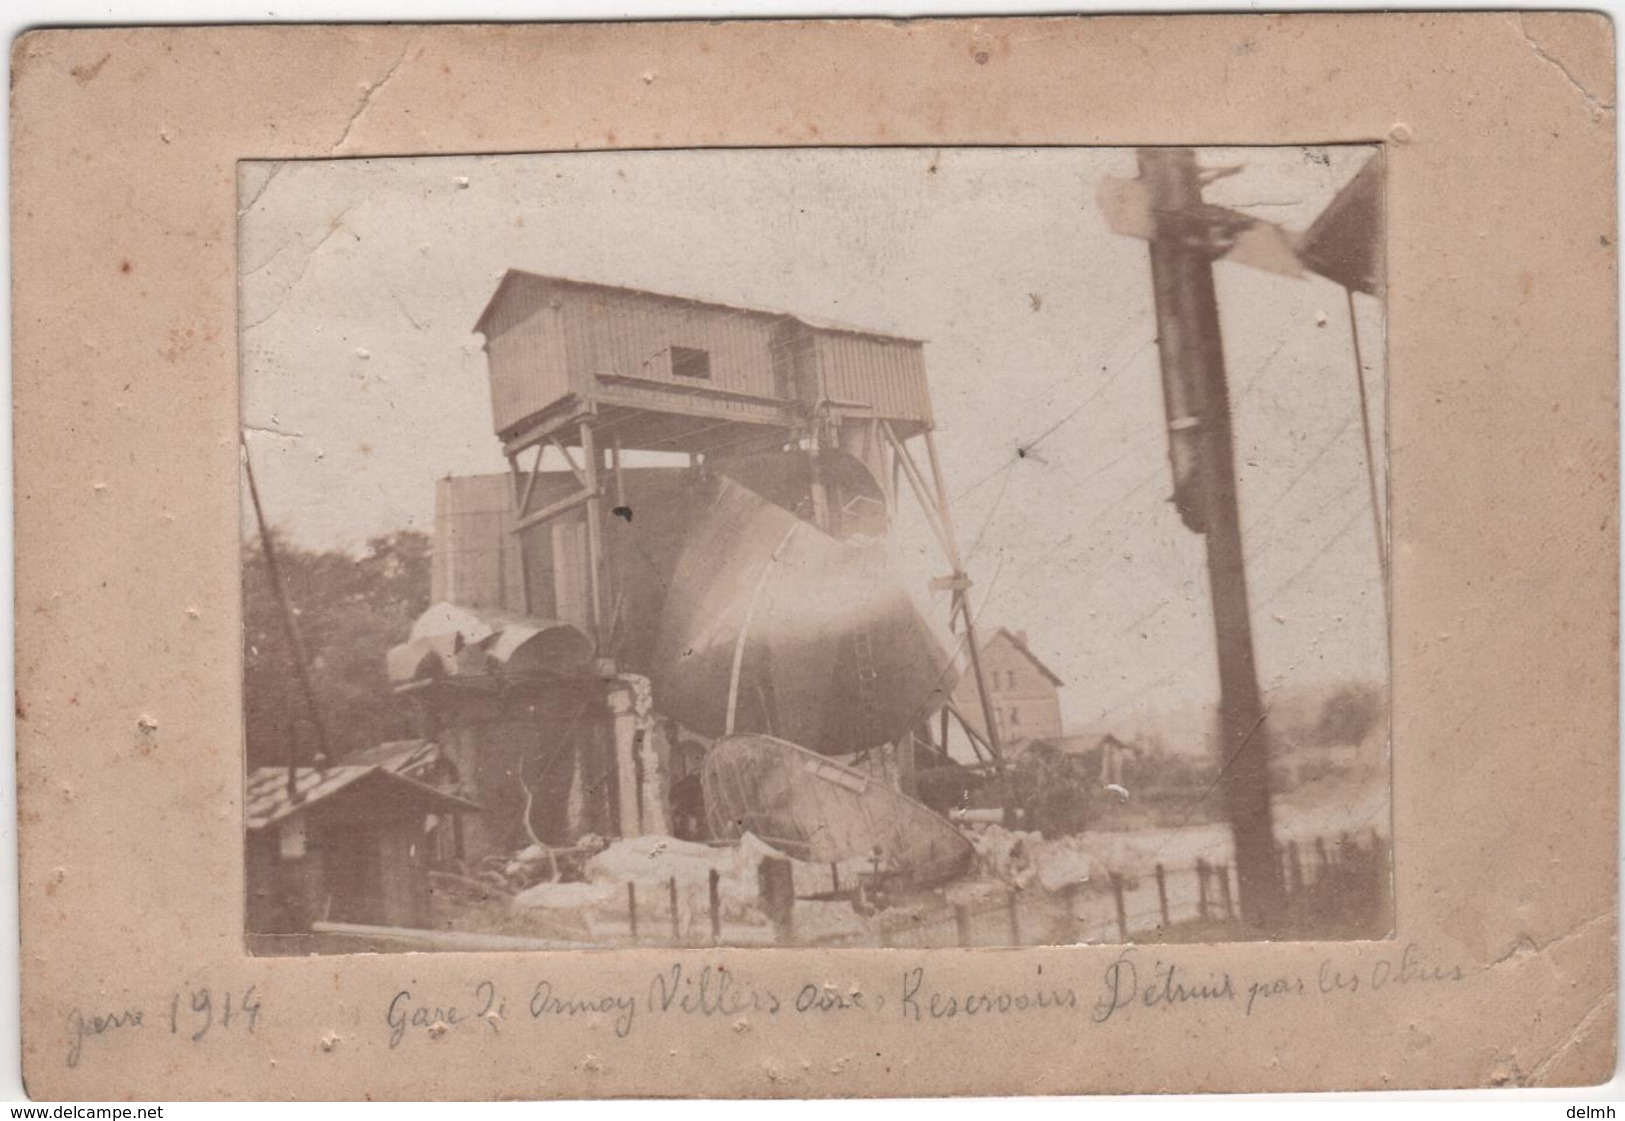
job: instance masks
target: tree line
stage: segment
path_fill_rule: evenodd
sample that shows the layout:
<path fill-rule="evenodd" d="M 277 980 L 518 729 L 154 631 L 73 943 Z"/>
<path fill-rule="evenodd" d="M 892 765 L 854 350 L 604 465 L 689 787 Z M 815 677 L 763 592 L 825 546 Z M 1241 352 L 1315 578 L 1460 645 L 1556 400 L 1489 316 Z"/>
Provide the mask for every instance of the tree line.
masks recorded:
<path fill-rule="evenodd" d="M 415 619 L 429 606 L 431 538 L 420 531 L 406 530 L 370 539 L 359 556 L 339 550 L 315 551 L 294 546 L 282 531 L 272 529 L 270 537 L 285 588 L 306 651 L 317 704 L 334 762 L 350 753 L 388 741 L 415 737 L 418 729 L 411 710 L 390 692 L 385 671 L 387 649 L 405 640 Z M 320 738 L 300 686 L 281 611 L 258 535 L 242 547 L 244 627 L 243 636 L 245 727 L 249 768 L 286 765 L 291 758 L 309 766 Z"/>

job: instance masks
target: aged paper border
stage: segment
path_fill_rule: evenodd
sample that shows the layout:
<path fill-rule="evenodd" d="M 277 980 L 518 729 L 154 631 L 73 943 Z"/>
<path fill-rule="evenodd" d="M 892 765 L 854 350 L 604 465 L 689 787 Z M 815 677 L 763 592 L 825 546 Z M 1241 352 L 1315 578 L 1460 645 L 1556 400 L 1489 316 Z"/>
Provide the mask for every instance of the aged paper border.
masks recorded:
<path fill-rule="evenodd" d="M 458 1098 L 638 1095 L 913 1095 L 1588 1084 L 1608 1078 L 1614 1063 L 1617 780 L 1617 394 L 1613 40 L 1601 15 L 1493 13 L 491 26 L 295 27 L 33 32 L 14 44 L 12 119 L 19 811 L 25 1084 L 36 1098 Z M 1120 950 L 1109 947 L 980 951 L 716 951 L 251 960 L 242 950 L 241 904 L 235 163 L 238 159 L 730 145 L 1306 143 L 1378 141 L 1388 156 L 1397 938 L 1385 943 L 1196 946 L 1135 951 L 1143 974 L 1173 964 L 1183 979 L 1232 978 L 1238 1000 L 1133 1003 L 1102 1021 L 1095 1009 Z M 673 967 L 727 969 L 738 1005 L 721 1014 L 648 1011 L 650 981 Z M 621 1038 L 612 1015 L 532 1021 L 525 1004 L 542 979 L 583 999 L 623 992 L 638 997 L 637 1024 Z M 929 996 L 1075 991 L 1077 1007 L 933 1019 Z M 405 989 L 416 1004 L 460 1008 L 454 1028 L 390 1040 L 386 1008 Z M 798 1015 L 793 998 L 806 983 L 866 993 L 864 1010 Z M 206 989 L 216 1014 L 231 993 L 236 1018 L 199 1034 L 191 1003 Z M 479 1017 L 482 981 L 499 997 L 501 1017 Z"/>

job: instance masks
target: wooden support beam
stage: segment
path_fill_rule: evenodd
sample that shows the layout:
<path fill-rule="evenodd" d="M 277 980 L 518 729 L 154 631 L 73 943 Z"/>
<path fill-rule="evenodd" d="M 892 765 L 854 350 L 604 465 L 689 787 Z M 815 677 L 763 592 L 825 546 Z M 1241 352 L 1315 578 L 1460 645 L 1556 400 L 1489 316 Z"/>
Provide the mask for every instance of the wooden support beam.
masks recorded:
<path fill-rule="evenodd" d="M 592 425 L 584 421 L 580 426 L 580 441 L 586 463 L 584 484 L 586 490 L 588 553 L 589 606 L 595 641 L 599 652 L 606 648 L 605 620 L 606 582 L 604 577 L 605 567 L 601 491 L 599 483 L 599 457 Z"/>
<path fill-rule="evenodd" d="M 514 455 L 527 448 L 546 442 L 550 434 L 567 431 L 580 417 L 591 414 L 590 408 L 573 392 L 555 402 L 516 431 L 503 437 L 503 454 Z"/>
<path fill-rule="evenodd" d="M 910 454 L 893 430 L 889 422 L 882 422 L 884 431 L 894 451 L 894 470 L 901 468 L 925 516 L 932 531 L 957 575 L 959 569 L 957 547 L 937 515 L 937 502 Z"/>
<path fill-rule="evenodd" d="M 624 508 L 627 504 L 625 494 L 622 443 L 620 437 L 616 436 L 613 442 L 611 456 L 615 506 Z"/>
<path fill-rule="evenodd" d="M 955 589 L 954 594 L 965 629 L 970 660 L 986 724 L 990 747 L 996 760 L 1002 763 L 1003 755 L 1002 737 L 994 717 L 982 665 L 974 615 L 970 607 L 968 596 L 968 581 L 963 581 L 961 586 Z M 940 513 L 949 542 L 956 542 L 955 530 L 950 509 L 944 476 L 932 431 L 927 429 L 924 434 L 930 465 L 940 505 Z M 964 578 L 964 565 L 958 555 L 956 543 L 952 558 L 956 577 Z"/>
<path fill-rule="evenodd" d="M 928 428 L 924 433 L 929 465 L 936 488 L 938 504 L 938 512 L 950 540 L 955 542 L 954 568 L 958 571 L 962 571 L 963 565 L 957 555 L 957 538 L 944 477 L 933 432 Z"/>
<path fill-rule="evenodd" d="M 557 449 L 563 457 L 569 469 L 583 487 L 590 489 L 589 477 L 577 465 L 567 449 L 557 440 L 556 436 L 548 435 L 547 442 Z M 537 465 L 540 466 L 540 449 L 539 447 Z M 583 425 L 584 430 L 588 426 Z"/>
<path fill-rule="evenodd" d="M 519 532 L 531 526 L 554 518 L 591 500 L 595 496 L 589 491 L 580 491 L 518 519 L 513 526 L 513 532 Z"/>
<path fill-rule="evenodd" d="M 525 951 L 597 948 L 592 944 L 583 942 L 467 932 L 316 921 L 310 927 L 312 934 L 350 937 L 374 943 L 384 941 L 396 944 L 401 948 L 459 952 L 507 951 Z"/>
<path fill-rule="evenodd" d="M 900 506 L 899 499 L 901 463 L 896 451 L 883 443 L 882 450 L 882 461 L 890 460 L 885 472 L 888 478 L 888 484 L 887 496 L 890 515 L 894 521 Z"/>
<path fill-rule="evenodd" d="M 523 493 L 519 500 L 518 515 L 521 519 L 529 513 L 531 499 L 541 471 L 544 450 L 541 445 L 537 445 L 535 458 L 524 487 Z"/>
<path fill-rule="evenodd" d="M 984 735 L 975 728 L 953 702 L 946 702 L 944 708 L 953 715 L 970 742 L 975 753 L 979 759 L 985 758 L 989 748 L 987 741 Z"/>

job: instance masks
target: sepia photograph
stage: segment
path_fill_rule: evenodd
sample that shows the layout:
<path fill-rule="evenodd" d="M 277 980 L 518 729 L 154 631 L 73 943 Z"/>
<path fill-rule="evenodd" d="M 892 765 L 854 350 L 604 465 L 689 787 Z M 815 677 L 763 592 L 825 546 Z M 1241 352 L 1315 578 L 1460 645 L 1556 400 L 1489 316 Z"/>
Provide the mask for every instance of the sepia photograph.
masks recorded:
<path fill-rule="evenodd" d="M 242 162 L 238 164 L 246 930 L 253 954 L 720 946 L 941 947 L 1385 939 L 1392 931 L 1383 152 L 1377 145 L 1233 148 L 839 148 L 705 149 Z"/>

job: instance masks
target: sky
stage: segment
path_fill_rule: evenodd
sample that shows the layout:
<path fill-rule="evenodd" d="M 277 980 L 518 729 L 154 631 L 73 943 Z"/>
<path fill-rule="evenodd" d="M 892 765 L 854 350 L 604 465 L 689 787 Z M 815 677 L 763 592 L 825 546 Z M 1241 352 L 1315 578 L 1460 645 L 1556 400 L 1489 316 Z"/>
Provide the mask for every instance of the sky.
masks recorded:
<path fill-rule="evenodd" d="M 245 433 L 269 519 L 304 547 L 361 550 L 369 537 L 411 527 L 431 532 L 436 478 L 507 469 L 492 429 L 483 341 L 472 326 L 509 267 L 787 312 L 923 339 L 939 444 L 981 626 L 1027 630 L 1031 647 L 1064 681 L 1062 712 L 1069 729 L 1096 727 L 1152 711 L 1197 710 L 1218 696 L 1203 540 L 1185 529 L 1173 509 L 1146 243 L 1109 230 L 1094 199 L 1105 176 L 1134 177 L 1134 152 L 1116 148 L 712 150 L 241 163 L 240 168 L 240 342 Z M 1222 261 L 1215 275 L 1234 417 L 1242 522 L 1263 686 L 1387 679 L 1386 623 L 1346 292 L 1327 279 L 1285 277 Z M 1203 166 L 1241 168 L 1207 188 L 1205 199 L 1301 231 L 1374 152 L 1369 146 L 1202 150 Z M 1385 473 L 1383 310 L 1376 299 L 1354 296 L 1379 472 Z M 899 525 L 900 564 L 918 583 L 945 570 L 921 522 Z"/>

